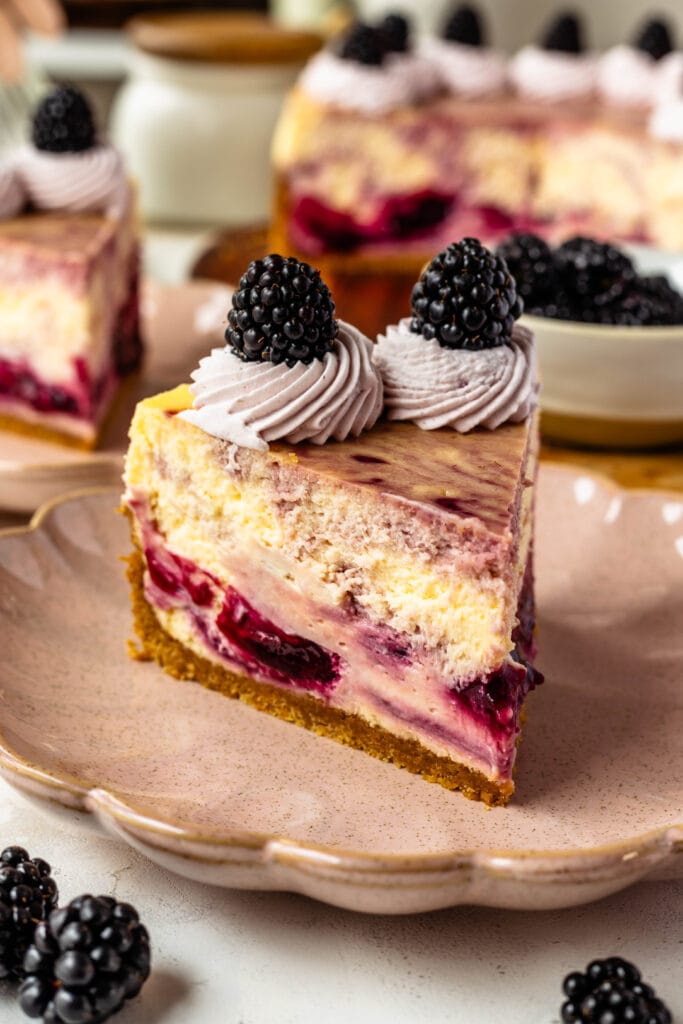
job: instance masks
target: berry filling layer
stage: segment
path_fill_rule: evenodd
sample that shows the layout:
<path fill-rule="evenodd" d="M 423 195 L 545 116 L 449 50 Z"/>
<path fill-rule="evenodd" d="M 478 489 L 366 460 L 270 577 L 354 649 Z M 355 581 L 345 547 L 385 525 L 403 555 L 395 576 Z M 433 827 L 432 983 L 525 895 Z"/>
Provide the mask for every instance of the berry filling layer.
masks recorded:
<path fill-rule="evenodd" d="M 528 691 L 541 681 L 529 664 L 534 654 L 532 576 L 529 564 L 520 598 L 514 650 L 495 671 L 470 679 L 444 679 L 435 668 L 434 659 L 416 637 L 402 634 L 373 620 L 353 599 L 339 606 L 322 606 L 289 585 L 282 565 L 269 566 L 262 553 L 252 560 L 245 552 L 240 565 L 227 556 L 223 578 L 201 568 L 196 562 L 171 549 L 156 528 L 144 500 L 128 497 L 127 504 L 135 516 L 137 536 L 145 557 L 145 596 L 166 631 L 198 654 L 252 678 L 296 691 L 306 692 L 343 711 L 356 714 L 399 735 L 419 740 L 428 750 L 474 767 L 497 781 L 510 779 L 519 725 L 519 711 Z"/>
<path fill-rule="evenodd" d="M 143 353 L 139 327 L 139 304 L 137 273 L 131 283 L 129 294 L 117 317 L 109 363 L 105 371 L 95 376 L 85 358 L 77 357 L 72 361 L 73 371 L 70 381 L 52 382 L 45 380 L 27 359 L 18 354 L 14 357 L 0 355 L 0 407 L 21 418 L 23 410 L 34 420 L 48 416 L 59 417 L 62 424 L 67 425 L 69 421 L 95 422 L 99 422 L 119 379 L 138 367 Z"/>
<path fill-rule="evenodd" d="M 380 252 L 398 242 L 424 251 L 427 242 L 429 250 L 442 248 L 455 238 L 476 237 L 491 242 L 500 241 L 512 232 L 528 232 L 557 241 L 572 234 L 581 233 L 607 240 L 614 236 L 614 226 L 610 221 L 590 212 L 577 210 L 557 215 L 551 219 L 535 215 L 525 208 L 512 212 L 494 204 L 470 202 L 465 195 L 434 195 L 426 198 L 421 195 L 393 197 L 379 203 L 371 220 L 361 220 L 352 214 L 335 209 L 315 197 L 305 196 L 298 199 L 293 206 L 288 228 L 290 239 L 304 251 L 312 255 L 330 252 Z M 645 242 L 648 235 L 638 226 L 618 233 L 625 241 Z M 397 215 L 397 210 L 407 211 L 404 216 Z"/>

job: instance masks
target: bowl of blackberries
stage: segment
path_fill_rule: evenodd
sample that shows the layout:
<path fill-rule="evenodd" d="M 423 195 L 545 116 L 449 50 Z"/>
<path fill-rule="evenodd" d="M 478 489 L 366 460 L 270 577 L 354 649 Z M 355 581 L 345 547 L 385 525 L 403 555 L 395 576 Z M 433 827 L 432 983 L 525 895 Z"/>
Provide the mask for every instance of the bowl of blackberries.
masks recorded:
<path fill-rule="evenodd" d="M 516 280 L 525 307 L 524 319 L 536 335 L 541 382 L 542 429 L 546 438 L 598 446 L 641 447 L 683 442 L 683 295 L 664 274 L 639 271 L 630 254 L 615 245 L 582 236 L 573 237 L 553 248 L 536 235 L 517 233 L 502 241 L 497 248 Z"/>

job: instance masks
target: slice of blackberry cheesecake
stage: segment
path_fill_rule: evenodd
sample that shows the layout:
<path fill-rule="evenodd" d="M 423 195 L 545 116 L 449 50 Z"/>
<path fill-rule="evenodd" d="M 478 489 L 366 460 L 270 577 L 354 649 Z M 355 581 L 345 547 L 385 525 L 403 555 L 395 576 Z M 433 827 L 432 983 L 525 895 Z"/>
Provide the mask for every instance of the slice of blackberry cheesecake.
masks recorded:
<path fill-rule="evenodd" d="M 375 346 L 350 325 L 334 319 L 334 305 L 317 272 L 291 258 L 273 256 L 251 264 L 234 295 L 225 347 L 201 361 L 192 384 L 140 402 L 132 422 L 125 474 L 125 508 L 130 518 L 135 551 L 130 561 L 135 627 L 143 651 L 172 675 L 204 685 L 493 805 L 506 803 L 514 789 L 512 774 L 523 702 L 535 683 L 532 551 L 534 481 L 537 455 L 536 388 L 532 339 L 515 321 L 520 308 L 505 264 L 471 240 L 465 240 L 436 257 L 415 288 L 412 318 L 388 329 Z"/>
<path fill-rule="evenodd" d="M 44 98 L 35 113 L 32 141 L 0 164 L 0 427 L 86 448 L 94 448 L 103 422 L 124 377 L 138 366 L 142 355 L 138 306 L 138 240 L 133 198 L 120 155 L 111 145 L 98 141 L 90 108 L 81 93 L 70 87 L 59 87 Z"/>

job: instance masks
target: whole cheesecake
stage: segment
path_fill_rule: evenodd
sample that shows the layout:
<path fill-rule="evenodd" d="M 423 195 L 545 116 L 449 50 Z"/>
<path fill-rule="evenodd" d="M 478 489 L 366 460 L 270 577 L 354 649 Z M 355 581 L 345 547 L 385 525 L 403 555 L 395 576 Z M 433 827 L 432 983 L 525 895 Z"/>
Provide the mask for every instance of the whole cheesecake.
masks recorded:
<path fill-rule="evenodd" d="M 191 390 L 186 384 L 140 403 L 132 421 L 125 473 L 125 508 L 130 518 L 135 551 L 130 561 L 135 626 L 143 656 L 154 658 L 170 675 L 194 681 L 490 804 L 505 804 L 514 790 L 512 776 L 524 699 L 540 678 L 532 666 L 535 651 L 532 552 L 534 484 L 537 454 L 534 365 L 529 363 L 525 396 L 518 396 L 519 360 L 528 360 L 531 340 L 523 331 L 497 350 L 467 352 L 470 384 L 448 384 L 449 401 L 438 395 L 426 418 L 447 416 L 448 424 L 431 428 L 405 419 L 415 393 L 404 394 L 399 374 L 411 345 L 454 363 L 453 374 L 462 376 L 462 361 L 451 351 L 430 352 L 437 340 L 406 331 L 396 343 L 391 332 L 376 346 L 342 321 L 322 358 L 272 362 L 274 333 L 255 339 L 241 314 L 249 295 L 283 285 L 267 261 L 257 261 L 238 290 L 228 332 L 234 349 L 216 350 L 201 363 Z M 244 351 L 260 346 L 271 351 L 263 361 L 244 360 Z M 463 421 L 481 406 L 480 426 L 471 428 Z M 302 354 L 306 346 L 299 340 L 279 351 Z M 246 310 L 261 323 L 258 303 Z M 484 376 L 489 384 L 485 403 L 480 400 Z"/>
<path fill-rule="evenodd" d="M 630 46 L 617 46 L 599 55 L 585 46 L 583 26 L 574 17 L 560 16 L 537 45 L 529 45 L 510 58 L 486 45 L 484 21 L 469 4 L 448 19 L 441 36 L 411 40 L 406 22 L 398 32 L 395 17 L 377 25 L 355 24 L 347 34 L 311 59 L 283 106 L 272 146 L 276 188 L 269 238 L 271 248 L 316 260 L 334 288 L 340 313 L 372 334 L 381 329 L 397 297 L 406 302 L 412 282 L 432 253 L 460 236 L 473 235 L 493 243 L 514 232 L 534 233 L 555 244 L 576 235 L 649 244 L 675 250 L 683 246 L 683 106 L 679 97 L 683 60 L 661 22 L 651 22 Z"/>

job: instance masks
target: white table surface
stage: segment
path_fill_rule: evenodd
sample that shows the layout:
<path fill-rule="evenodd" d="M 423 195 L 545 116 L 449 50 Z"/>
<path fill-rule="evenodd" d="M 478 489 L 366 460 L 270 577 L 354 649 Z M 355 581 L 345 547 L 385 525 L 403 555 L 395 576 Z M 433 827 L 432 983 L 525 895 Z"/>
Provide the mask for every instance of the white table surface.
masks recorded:
<path fill-rule="evenodd" d="M 152 974 L 141 996 L 114 1019 L 121 1024 L 410 1024 L 554 1024 L 558 1023 L 562 975 L 598 956 L 617 954 L 637 961 L 649 981 L 668 1002 L 676 1020 L 683 1021 L 683 881 L 647 882 L 596 904 L 560 912 L 531 913 L 464 907 L 411 917 L 374 917 L 338 910 L 295 895 L 218 890 L 184 880 L 151 864 L 125 845 L 96 831 L 86 816 L 68 812 L 53 813 L 29 801 L 0 780 L 0 834 L 3 844 L 18 843 L 50 861 L 64 902 L 85 891 L 110 894 L 135 904 L 151 933 L 154 961 Z M 27 1021 L 12 1001 L 9 989 L 0 985 L 0 1024 Z"/>

